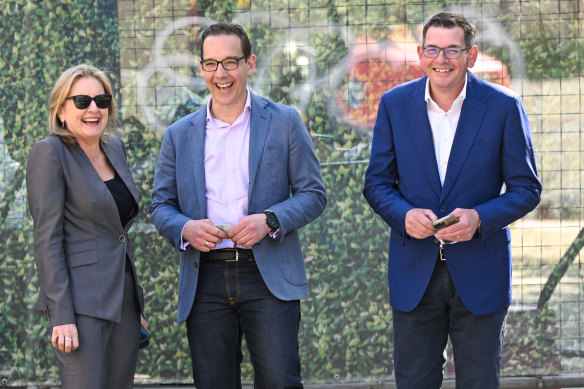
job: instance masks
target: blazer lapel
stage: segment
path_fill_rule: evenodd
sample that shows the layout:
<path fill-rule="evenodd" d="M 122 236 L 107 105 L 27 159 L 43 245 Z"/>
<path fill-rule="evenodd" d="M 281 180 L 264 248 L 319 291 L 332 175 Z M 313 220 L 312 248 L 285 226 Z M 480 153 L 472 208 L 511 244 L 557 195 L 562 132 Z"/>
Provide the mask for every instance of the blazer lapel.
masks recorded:
<path fill-rule="evenodd" d="M 91 190 L 91 196 L 94 196 L 105 199 L 110 202 L 110 206 L 105 209 L 106 214 L 103 215 L 110 219 L 120 227 L 122 227 L 115 201 L 108 188 L 99 175 L 99 174 L 82 148 L 78 144 L 70 148 L 66 147 L 66 150 L 70 150 L 74 158 L 77 162 L 77 166 L 84 172 L 84 182 L 78 184 L 88 186 Z M 111 145 L 102 142 L 101 146 L 108 159 L 116 171 L 120 165 L 117 161 L 115 153 L 111 151 Z"/>
<path fill-rule="evenodd" d="M 201 218 L 206 216 L 206 194 L 204 158 L 205 158 L 205 144 L 206 116 L 207 109 L 204 105 L 191 120 L 192 126 L 190 131 L 187 131 L 187 143 L 189 151 L 188 155 L 193 159 L 184 163 L 186 167 L 192 166 L 192 172 L 193 176 L 192 185 L 192 189 L 197 199 L 198 209 L 194 210 Z M 188 167 L 186 170 L 189 171 Z"/>
<path fill-rule="evenodd" d="M 443 200 L 454 185 L 466 158 L 467 158 L 473 143 L 485 117 L 487 106 L 479 99 L 483 96 L 483 92 L 477 78 L 468 71 L 467 93 L 462 108 L 460 118 L 457 127 L 450 155 L 443 187 L 442 191 L 441 200 Z"/>
<path fill-rule="evenodd" d="M 438 197 L 442 189 L 436 159 L 432 132 L 427 113 L 427 104 L 424 98 L 427 77 L 423 77 L 417 84 L 411 94 L 412 101 L 406 105 L 406 111 L 412 138 L 418 151 L 418 157 L 425 169 L 425 171 L 432 188 Z"/>
<path fill-rule="evenodd" d="M 139 203 L 138 193 L 127 162 L 126 155 L 123 154 L 123 152 L 118 152 L 112 148 L 110 143 L 104 143 L 102 147 L 108 159 L 132 195 L 137 204 Z"/>
<path fill-rule="evenodd" d="M 102 148 L 108 159 L 130 192 L 136 204 L 139 206 L 139 199 L 135 183 L 132 177 L 126 157 L 123 150 L 112 147 L 113 140 L 111 140 L 107 143 L 102 143 Z M 125 227 L 126 231 L 129 229 L 134 219 L 138 214 L 138 208 L 132 212 L 132 217 Z M 116 212 L 116 217 L 113 218 L 119 221 L 119 216 Z M 117 211 L 117 204 L 113 209 Z M 115 199 L 114 204 L 115 206 Z"/>
<path fill-rule="evenodd" d="M 253 94 L 251 94 L 251 110 L 249 156 L 249 176 L 250 182 L 248 192 L 248 202 L 250 201 L 254 186 L 259 164 L 263 151 L 266 137 L 268 132 L 271 115 L 266 108 L 267 103 L 257 97 Z"/>

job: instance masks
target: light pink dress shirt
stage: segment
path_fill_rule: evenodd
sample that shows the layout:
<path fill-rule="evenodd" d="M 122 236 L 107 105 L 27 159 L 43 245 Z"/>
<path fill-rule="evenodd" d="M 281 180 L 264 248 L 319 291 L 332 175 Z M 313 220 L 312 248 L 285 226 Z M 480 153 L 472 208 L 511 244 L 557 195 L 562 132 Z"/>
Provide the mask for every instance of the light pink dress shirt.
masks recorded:
<path fill-rule="evenodd" d="M 204 163 L 205 171 L 206 207 L 207 217 L 215 224 L 228 224 L 232 227 L 239 222 L 242 217 L 248 215 L 249 163 L 249 145 L 251 110 L 251 102 L 249 89 L 244 109 L 240 116 L 231 124 L 225 123 L 213 117 L 210 110 L 212 99 L 207 105 L 207 121 L 206 126 Z M 234 247 L 234 243 L 229 238 L 216 245 L 217 249 Z M 185 249 L 189 242 L 182 242 L 181 248 Z"/>

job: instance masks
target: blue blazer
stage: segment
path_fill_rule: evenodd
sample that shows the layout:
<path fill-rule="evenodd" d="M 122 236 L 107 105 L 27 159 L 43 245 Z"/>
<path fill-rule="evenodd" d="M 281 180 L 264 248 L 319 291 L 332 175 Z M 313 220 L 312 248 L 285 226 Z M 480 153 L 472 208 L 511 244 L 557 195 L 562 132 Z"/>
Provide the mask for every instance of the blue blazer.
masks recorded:
<path fill-rule="evenodd" d="M 408 312 L 418 305 L 429 283 L 439 250 L 439 245 L 435 238 L 417 239 L 408 236 L 405 230 L 405 214 L 412 208 L 429 208 L 440 218 L 459 208 L 473 208 L 478 211 L 482 222 L 482 233 L 469 241 L 445 246 L 444 250 L 449 270 L 458 293 L 468 309 L 475 314 L 490 314 L 507 308 L 511 300 L 511 256 L 509 224 L 533 210 L 539 202 L 542 188 L 538 178 L 528 119 L 520 98 L 510 90 L 481 80 L 468 71 L 467 91 L 453 143 L 443 187 L 440 181 L 425 98 L 426 77 L 396 87 L 382 95 L 374 131 L 370 163 L 366 173 L 363 193 L 373 209 L 391 228 L 389 248 L 388 275 L 391 306 L 398 310 Z"/>
<path fill-rule="evenodd" d="M 296 110 L 253 94 L 251 98 L 251 122 L 249 152 L 249 179 L 248 214 L 260 213 L 268 209 L 275 213 L 281 225 L 281 236 L 277 241 L 268 236 L 252 247 L 257 264 L 265 283 L 274 296 L 283 300 L 295 300 L 308 297 L 307 278 L 297 230 L 317 218 L 325 210 L 326 196 L 319 165 L 309 134 Z M 179 252 L 182 229 L 187 221 L 206 218 L 206 209 L 204 153 L 206 122 L 206 106 L 196 112 L 186 116 L 168 127 L 163 139 L 156 171 L 150 211 L 150 217 L 159 233 L 169 241 Z M 191 246 L 180 253 L 179 298 L 178 323 L 184 322 L 190 313 L 196 294 L 200 252 Z"/>

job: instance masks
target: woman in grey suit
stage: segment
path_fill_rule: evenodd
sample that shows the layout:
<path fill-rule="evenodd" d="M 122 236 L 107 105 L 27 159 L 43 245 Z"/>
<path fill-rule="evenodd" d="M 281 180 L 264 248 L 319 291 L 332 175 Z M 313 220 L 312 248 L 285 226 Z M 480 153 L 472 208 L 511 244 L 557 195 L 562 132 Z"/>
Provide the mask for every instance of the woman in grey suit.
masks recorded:
<path fill-rule="evenodd" d="M 127 233 L 138 212 L 138 195 L 126 159 L 124 144 L 118 137 L 104 135 L 104 129 L 114 121 L 116 107 L 109 79 L 105 73 L 94 67 L 84 64 L 67 69 L 58 79 L 51 93 L 49 103 L 49 127 L 52 135 L 35 144 L 30 153 L 27 170 L 28 203 L 34 222 L 35 259 L 40 281 L 39 307 L 46 312 L 52 331 L 52 341 L 58 361 L 62 388 L 107 389 L 132 388 L 138 352 L 143 305 L 140 288 L 137 281 L 133 255 Z"/>

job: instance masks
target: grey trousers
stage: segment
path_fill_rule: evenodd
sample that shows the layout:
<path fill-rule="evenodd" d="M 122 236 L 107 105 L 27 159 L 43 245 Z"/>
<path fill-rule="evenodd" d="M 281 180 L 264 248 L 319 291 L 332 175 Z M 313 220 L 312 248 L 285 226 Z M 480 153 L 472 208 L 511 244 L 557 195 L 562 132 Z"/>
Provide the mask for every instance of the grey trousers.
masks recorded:
<path fill-rule="evenodd" d="M 54 348 L 58 361 L 62 389 L 123 389 L 132 388 L 138 355 L 140 332 L 140 317 L 137 297 L 134 289 L 132 276 L 131 272 L 125 272 L 122 320 L 118 323 L 76 314 L 76 323 L 79 336 L 79 349 L 70 353 L 65 353 Z"/>

